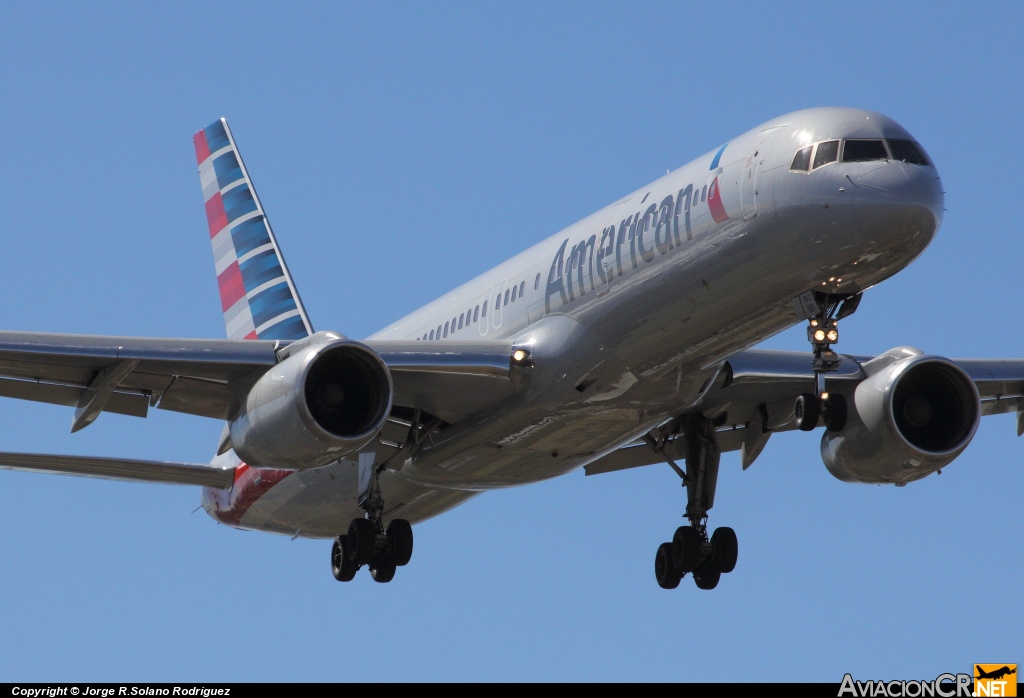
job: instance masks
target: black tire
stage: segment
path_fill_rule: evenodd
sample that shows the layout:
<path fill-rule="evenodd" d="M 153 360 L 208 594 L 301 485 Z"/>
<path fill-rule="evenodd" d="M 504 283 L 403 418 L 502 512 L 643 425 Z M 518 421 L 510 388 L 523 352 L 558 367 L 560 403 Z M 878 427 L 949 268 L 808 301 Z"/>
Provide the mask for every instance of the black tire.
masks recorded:
<path fill-rule="evenodd" d="M 372 523 L 366 519 L 354 519 L 351 523 L 348 531 L 347 540 L 348 556 L 350 561 L 357 566 L 368 564 L 373 561 L 376 538 L 376 532 Z"/>
<path fill-rule="evenodd" d="M 711 564 L 705 564 L 702 569 L 693 573 L 693 578 L 696 585 L 699 589 L 706 590 L 714 589 L 718 585 L 721 575 L 721 571 Z"/>
<path fill-rule="evenodd" d="M 794 407 L 795 423 L 797 428 L 803 431 L 813 431 L 817 426 L 821 410 L 821 401 L 816 395 L 809 393 L 803 393 L 797 399 Z"/>
<path fill-rule="evenodd" d="M 846 399 L 841 395 L 831 395 L 828 400 L 828 406 L 825 417 L 826 427 L 829 432 L 841 432 L 845 427 L 847 422 L 848 410 Z"/>
<path fill-rule="evenodd" d="M 373 564 L 370 569 L 371 575 L 374 580 L 379 583 L 388 583 L 394 578 L 396 571 L 396 565 L 392 562 L 388 560 L 382 560 Z"/>
<path fill-rule="evenodd" d="M 677 529 L 672 540 L 672 551 L 674 564 L 681 574 L 692 572 L 699 563 L 703 541 L 697 530 L 690 526 L 682 526 Z"/>
<path fill-rule="evenodd" d="M 732 528 L 722 527 L 715 530 L 711 538 L 711 543 L 713 552 L 712 557 L 715 567 L 722 573 L 729 573 L 735 569 L 738 553 L 738 543 L 736 535 Z"/>
<path fill-rule="evenodd" d="M 347 582 L 352 580 L 358 570 L 358 566 L 351 562 L 348 557 L 348 553 L 346 543 L 346 536 L 339 536 L 334 542 L 332 548 L 332 572 L 335 579 L 340 582 Z"/>
<path fill-rule="evenodd" d="M 413 550 L 413 531 L 410 523 L 403 519 L 397 519 L 390 522 L 387 529 L 388 556 L 396 566 L 404 566 L 410 561 Z"/>
<path fill-rule="evenodd" d="M 657 581 L 660 587 L 664 589 L 672 589 L 677 588 L 682 578 L 682 574 L 675 565 L 673 555 L 671 543 L 666 542 L 660 545 L 656 554 L 655 565 L 655 572 Z"/>

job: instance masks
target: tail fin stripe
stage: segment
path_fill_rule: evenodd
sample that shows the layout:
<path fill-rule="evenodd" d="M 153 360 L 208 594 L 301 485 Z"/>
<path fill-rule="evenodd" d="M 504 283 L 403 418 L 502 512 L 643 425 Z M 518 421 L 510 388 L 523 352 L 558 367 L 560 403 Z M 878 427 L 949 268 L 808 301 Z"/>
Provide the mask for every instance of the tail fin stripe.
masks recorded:
<path fill-rule="evenodd" d="M 298 315 L 282 320 L 276 319 L 260 331 L 254 333 L 253 339 L 257 337 L 263 339 L 293 339 L 297 334 L 305 331 L 305 324 L 303 319 Z"/>
<path fill-rule="evenodd" d="M 229 338 L 254 338 L 299 339 L 312 333 L 312 329 L 239 153 L 225 121 L 221 118 L 195 135 L 194 142 L 225 321 Z"/>
<path fill-rule="evenodd" d="M 264 324 L 275 318 L 283 318 L 291 313 L 297 313 L 297 308 L 289 296 L 287 286 L 283 285 L 267 290 L 255 298 L 250 298 L 250 306 L 257 329 Z"/>
<path fill-rule="evenodd" d="M 230 141 L 225 130 L 223 120 L 218 120 L 211 124 L 204 130 L 206 142 L 211 153 L 221 150 L 222 148 L 230 146 Z"/>
<path fill-rule="evenodd" d="M 241 272 L 237 263 L 232 263 L 225 271 L 218 276 L 218 282 L 222 303 L 222 310 L 226 312 L 228 310 L 240 300 L 245 297 L 246 293 Z"/>
<path fill-rule="evenodd" d="M 224 190 L 231 184 L 243 180 L 241 168 L 235 156 L 231 151 L 228 151 L 213 160 L 213 165 L 219 189 Z"/>
<path fill-rule="evenodd" d="M 241 301 L 224 312 L 226 329 L 229 337 L 234 338 L 249 338 L 248 335 L 255 333 L 255 325 L 254 327 L 252 316 L 246 303 Z"/>
<path fill-rule="evenodd" d="M 201 165 L 210 155 L 210 150 L 207 141 L 205 131 L 202 130 L 194 135 L 194 142 L 197 160 L 197 164 Z"/>
<path fill-rule="evenodd" d="M 237 261 L 234 248 L 231 245 L 231 234 L 226 228 L 211 239 L 214 254 L 216 272 L 219 276 L 228 266 Z"/>
<path fill-rule="evenodd" d="M 249 189 L 243 186 L 227 191 L 222 190 L 221 195 L 229 222 L 232 222 L 246 214 L 257 210 L 257 205 Z"/>
<path fill-rule="evenodd" d="M 272 244 L 271 240 L 266 231 L 266 227 L 261 215 L 237 224 L 230 230 L 236 252 L 241 258 L 256 249 Z"/>
<path fill-rule="evenodd" d="M 236 248 L 237 252 L 241 253 L 238 259 L 240 264 L 245 264 L 250 259 L 256 256 L 269 252 L 273 253 L 274 251 L 273 245 L 268 242 L 265 244 L 243 252 L 243 250 Z"/>
<path fill-rule="evenodd" d="M 228 225 L 228 220 L 220 193 L 216 192 L 206 203 L 206 212 L 211 238 L 215 236 Z"/>

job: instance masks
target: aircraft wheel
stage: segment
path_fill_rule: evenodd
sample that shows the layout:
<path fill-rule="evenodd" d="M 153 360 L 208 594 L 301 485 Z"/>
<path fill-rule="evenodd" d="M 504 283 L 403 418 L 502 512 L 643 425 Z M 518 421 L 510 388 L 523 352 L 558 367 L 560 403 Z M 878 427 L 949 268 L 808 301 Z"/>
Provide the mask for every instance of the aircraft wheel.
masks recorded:
<path fill-rule="evenodd" d="M 821 410 L 821 401 L 816 395 L 809 393 L 804 393 L 797 398 L 794 409 L 796 427 L 801 430 L 806 431 L 813 431 L 817 426 Z"/>
<path fill-rule="evenodd" d="M 841 432 L 845 427 L 847 422 L 848 412 L 846 399 L 841 395 L 831 395 L 828 399 L 828 406 L 825 417 L 826 425 L 827 430 L 831 432 Z"/>
<path fill-rule="evenodd" d="M 722 527 L 715 530 L 711 538 L 712 558 L 715 567 L 722 573 L 728 573 L 734 570 L 737 561 L 738 551 L 738 542 L 735 532 L 730 527 Z"/>
<path fill-rule="evenodd" d="M 350 561 L 357 566 L 372 563 L 374 551 L 376 539 L 376 532 L 372 523 L 366 519 L 353 519 L 348 530 L 347 540 L 348 556 Z"/>
<path fill-rule="evenodd" d="M 388 557 L 393 561 L 396 566 L 404 566 L 410 561 L 413 550 L 413 531 L 410 523 L 403 519 L 395 519 L 390 522 L 387 528 Z"/>
<path fill-rule="evenodd" d="M 657 552 L 655 562 L 655 572 L 657 581 L 660 587 L 664 589 L 673 589 L 678 586 L 682 578 L 682 574 L 677 568 L 674 562 L 671 543 L 666 542 L 660 545 Z"/>
<path fill-rule="evenodd" d="M 713 589 L 719 584 L 721 573 L 713 564 L 705 564 L 701 570 L 693 572 L 693 578 L 697 587 L 703 590 L 708 590 Z"/>
<path fill-rule="evenodd" d="M 692 526 L 681 526 L 675 532 L 671 545 L 674 564 L 681 574 L 691 572 L 698 566 L 702 545 L 701 535 Z"/>
<path fill-rule="evenodd" d="M 335 579 L 340 582 L 347 582 L 352 580 L 358 570 L 358 566 L 349 560 L 346 544 L 346 536 L 339 536 L 334 542 L 332 548 L 332 572 Z"/>
<path fill-rule="evenodd" d="M 377 562 L 372 565 L 370 569 L 371 575 L 374 580 L 379 583 L 388 583 L 394 578 L 396 571 L 396 564 L 390 560 L 386 559 Z"/>

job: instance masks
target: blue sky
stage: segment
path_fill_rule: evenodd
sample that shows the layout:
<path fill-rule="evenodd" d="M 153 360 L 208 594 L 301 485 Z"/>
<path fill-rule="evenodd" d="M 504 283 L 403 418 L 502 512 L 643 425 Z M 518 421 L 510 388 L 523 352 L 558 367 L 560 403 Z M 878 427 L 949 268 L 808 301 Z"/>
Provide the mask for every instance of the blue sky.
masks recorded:
<path fill-rule="evenodd" d="M 1024 247 L 1019 210 L 1024 8 L 1018 3 L 533 3 L 76 3 L 0 4 L 0 231 L 1 326 L 6 329 L 168 337 L 221 337 L 224 333 L 191 141 L 196 129 L 227 116 L 315 326 L 361 337 L 637 187 L 776 115 L 809 106 L 838 105 L 875 109 L 900 121 L 926 147 L 944 179 L 948 215 L 933 245 L 903 273 L 868 292 L 857 314 L 843 323 L 842 352 L 873 354 L 904 343 L 950 357 L 1024 356 L 1024 325 L 1016 296 Z M 725 455 L 712 522 L 738 530 L 739 564 L 714 592 L 656 587 L 653 554 L 680 521 L 684 495 L 667 465 L 587 478 L 580 472 L 538 485 L 488 494 L 416 528 L 416 555 L 390 585 L 335 583 L 328 570 L 329 541 L 296 540 L 220 527 L 198 510 L 199 490 L 0 471 L 0 681 L 811 680 L 929 678 L 979 662 L 1024 662 L 1021 621 L 1023 449 L 1012 415 L 985 419 L 972 446 L 940 475 L 901 489 L 850 485 L 832 479 L 820 461 L 817 434 L 779 434 L 752 468 L 742 473 L 736 453 Z M 85 431 L 69 436 L 71 409 L 0 399 L 0 449 L 193 461 L 208 460 L 222 426 L 207 420 L 159 412 L 144 420 L 105 414 Z M 805 349 L 799 327 L 770 340 L 773 348 Z"/>

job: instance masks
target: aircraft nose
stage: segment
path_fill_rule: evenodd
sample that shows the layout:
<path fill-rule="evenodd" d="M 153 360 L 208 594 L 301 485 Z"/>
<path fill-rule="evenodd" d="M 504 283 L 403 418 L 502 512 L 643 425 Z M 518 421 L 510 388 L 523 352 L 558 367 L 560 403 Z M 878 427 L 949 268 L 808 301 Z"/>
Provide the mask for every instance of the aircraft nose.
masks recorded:
<path fill-rule="evenodd" d="M 865 164 L 860 171 L 849 172 L 845 175 L 853 192 L 854 212 L 859 223 L 864 226 L 872 226 L 881 221 L 895 217 L 907 222 L 917 222 L 921 232 L 931 237 L 941 222 L 944 205 L 944 195 L 941 181 L 934 167 L 893 161 Z"/>

